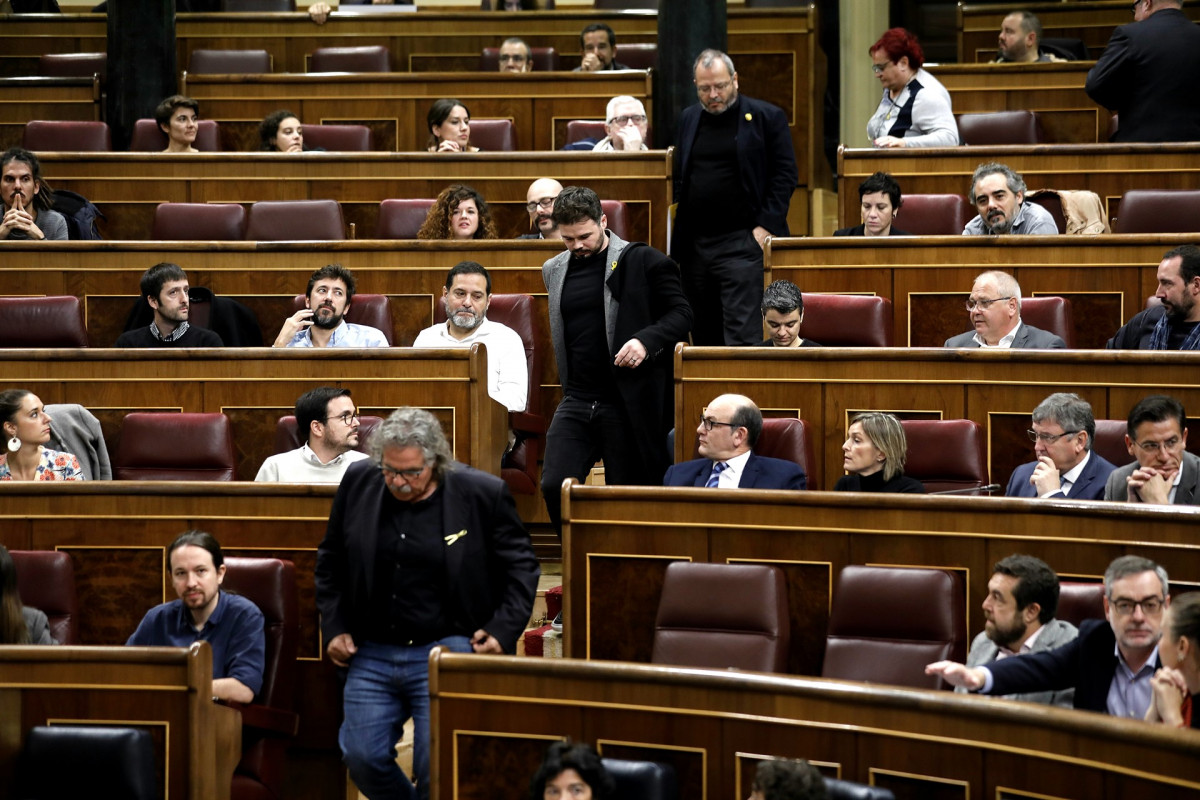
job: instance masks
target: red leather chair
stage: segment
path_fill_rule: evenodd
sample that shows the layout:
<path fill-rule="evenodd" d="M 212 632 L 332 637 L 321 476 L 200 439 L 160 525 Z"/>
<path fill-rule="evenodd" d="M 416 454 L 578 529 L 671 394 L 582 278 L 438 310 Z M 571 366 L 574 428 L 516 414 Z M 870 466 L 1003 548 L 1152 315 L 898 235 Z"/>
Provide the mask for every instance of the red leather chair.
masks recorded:
<path fill-rule="evenodd" d="M 248 558 L 226 557 L 223 588 L 240 594 L 255 603 L 263 613 L 266 642 L 263 686 L 252 704 L 228 703 L 241 711 L 243 726 L 242 757 L 235 771 L 232 786 L 232 800 L 273 800 L 284 796 L 283 787 L 286 774 L 286 748 L 289 740 L 297 734 L 296 690 L 299 614 L 295 570 L 293 562 L 270 558 Z"/>
<path fill-rule="evenodd" d="M 834 295 L 803 293 L 804 309 L 802 322 L 799 328 L 800 336 L 828 347 L 893 347 L 893 315 L 891 301 L 885 297 L 866 295 Z"/>
<path fill-rule="evenodd" d="M 152 413 L 132 412 L 124 417 L 113 459 L 113 476 L 115 480 L 234 481 L 236 459 L 230 422 L 224 413 Z"/>
<path fill-rule="evenodd" d="M 839 573 L 834 591 L 821 677 L 872 682 L 927 689 L 950 688 L 940 676 L 926 676 L 924 666 L 938 660 L 965 661 L 967 640 L 966 633 L 965 592 L 960 574 L 949 570 L 858 566 L 847 566 Z"/>
<path fill-rule="evenodd" d="M 106 78 L 107 60 L 107 54 L 103 52 L 44 54 L 39 57 L 38 75 L 49 77 L 80 77 L 89 78 L 97 75 L 102 81 Z"/>
<path fill-rule="evenodd" d="M 374 46 L 328 47 L 318 48 L 311 53 L 307 72 L 314 73 L 337 72 L 366 73 L 388 73 L 393 71 L 391 54 L 388 48 L 381 45 Z"/>
<path fill-rule="evenodd" d="M 622 201 L 610 200 L 601 200 L 602 212 L 606 218 L 608 229 L 612 230 L 620 237 L 628 241 L 627 232 L 629 228 L 626 203 Z"/>
<path fill-rule="evenodd" d="M 83 317 L 81 303 L 76 296 L 51 296 L 47 297 L 28 297 L 0 298 L 0 348 L 25 348 L 88 347 L 88 339 Z"/>
<path fill-rule="evenodd" d="M 83 797 L 103 786 L 103 795 L 128 800 L 155 800 L 163 795 L 156 774 L 154 738 L 148 729 L 112 725 L 68 724 L 55 720 L 55 724 L 37 725 L 28 730 L 17 765 L 15 785 L 9 787 L 13 797 L 46 800 Z"/>
<path fill-rule="evenodd" d="M 280 454 L 297 449 L 308 439 L 301 440 L 295 415 L 288 415 L 279 418 L 277 422 L 274 444 L 274 454 Z M 370 453 L 369 446 L 370 439 L 374 432 L 384 420 L 381 416 L 361 416 L 359 420 L 360 424 L 359 435 L 359 444 L 353 449 L 363 453 Z"/>
<path fill-rule="evenodd" d="M 912 234 L 923 235 L 961 235 L 968 221 L 975 215 L 975 211 L 963 196 L 954 194 L 915 194 L 903 196 L 900 211 L 894 225 L 898 228 Z"/>
<path fill-rule="evenodd" d="M 168 145 L 168 137 L 154 119 L 140 119 L 135 122 L 129 149 L 133 152 L 159 152 L 165 150 Z M 194 145 L 200 152 L 221 152 L 219 125 L 215 120 L 198 120 L 197 125 L 197 133 Z"/>
<path fill-rule="evenodd" d="M 319 125 L 303 126 L 304 146 L 315 148 L 319 147 L 331 152 L 370 152 L 373 148 L 373 138 L 370 128 L 364 125 L 323 124 Z"/>
<path fill-rule="evenodd" d="M 782 672 L 786 669 L 790 629 L 786 580 L 781 569 L 772 566 L 747 564 L 695 563 L 677 560 L 667 566 L 657 613 L 651 663 L 716 669 L 731 668 L 769 672 Z"/>
<path fill-rule="evenodd" d="M 1061 197 L 1057 191 L 1049 190 L 1027 192 L 1025 196 L 1026 201 L 1040 206 L 1050 213 L 1055 222 L 1059 234 L 1067 233 L 1067 224 Z"/>
<path fill-rule="evenodd" d="M 68 553 L 59 551 L 25 551 L 11 550 L 10 554 L 14 562 L 18 590 L 23 604 L 37 609 L 48 615 L 50 635 L 61 645 L 80 645 L 79 626 L 80 614 L 72 559 Z"/>
<path fill-rule="evenodd" d="M 556 71 L 560 70 L 558 53 L 554 47 L 530 47 L 533 71 L 539 72 Z M 482 51 L 479 63 L 479 70 L 486 72 L 495 72 L 499 70 L 499 47 L 485 47 Z"/>
<path fill-rule="evenodd" d="M 1075 331 L 1073 321 L 1072 307 L 1069 299 L 1055 296 L 1021 297 L 1021 318 L 1024 322 L 1057 335 L 1063 339 L 1068 349 L 1075 348 Z"/>
<path fill-rule="evenodd" d="M 272 72 L 272 55 L 266 50 L 242 49 L 196 49 L 191 52 L 188 63 L 188 72 L 192 74 L 263 74 Z"/>
<path fill-rule="evenodd" d="M 382 239 L 416 239 L 418 232 L 435 200 L 431 199 L 388 199 L 381 202 L 377 222 L 375 238 Z"/>
<path fill-rule="evenodd" d="M 1024 110 L 1015 110 L 984 113 L 963 114 L 957 119 L 961 143 L 965 145 L 1001 145 L 1038 144 L 1045 141 L 1039 117 L 1035 112 Z"/>
<path fill-rule="evenodd" d="M 908 446 L 904 473 L 922 482 L 927 492 L 933 492 L 983 487 L 989 484 L 984 433 L 982 426 L 972 420 L 953 419 L 949 420 L 901 420 Z"/>
<path fill-rule="evenodd" d="M 607 136 L 605 122 L 601 120 L 570 120 L 567 124 L 565 144 L 572 144 L 587 139 L 594 139 L 598 140 Z"/>
<path fill-rule="evenodd" d="M 107 152 L 112 150 L 110 129 L 106 123 L 97 121 L 61 120 L 34 120 L 26 123 L 23 130 L 22 145 L 25 149 L 37 152 Z"/>
<path fill-rule="evenodd" d="M 262 201 L 254 203 L 250 208 L 245 238 L 250 241 L 337 241 L 345 239 L 345 226 L 341 208 L 336 200 Z"/>
<path fill-rule="evenodd" d="M 1102 582 L 1076 582 L 1060 581 L 1060 590 L 1058 607 L 1055 616 L 1078 627 L 1082 621 L 1090 619 L 1105 619 L 1103 602 L 1104 586 Z"/>
<path fill-rule="evenodd" d="M 657 43 L 622 43 L 617 48 L 615 60 L 631 69 L 647 70 L 655 68 L 657 63 Z M 657 9 L 657 0 L 647 0 L 650 4 L 644 7 Z M 615 0 L 615 2 L 629 2 L 629 0 Z M 637 6 L 629 5 L 631 9 Z"/>
<path fill-rule="evenodd" d="M 1096 419 L 1095 424 L 1095 435 L 1092 444 L 1092 450 L 1116 466 L 1121 467 L 1134 461 L 1135 457 L 1130 454 L 1125 443 L 1125 437 L 1128 429 L 1127 420 L 1106 420 Z"/>
<path fill-rule="evenodd" d="M 389 299 L 386 294 L 354 294 L 349 311 L 345 315 L 345 320 L 349 323 L 365 325 L 378 329 L 384 334 L 389 346 L 394 346 L 394 326 Z M 293 301 L 294 312 L 305 308 L 306 296 L 297 294 Z"/>
<path fill-rule="evenodd" d="M 151 239 L 162 241 L 200 240 L 205 241 L 242 241 L 244 234 L 246 214 L 244 207 L 238 204 L 174 203 L 163 203 L 156 207 Z"/>
<path fill-rule="evenodd" d="M 1118 210 L 1118 216 L 1112 218 L 1113 233 L 1189 233 L 1200 232 L 1200 190 L 1129 190 L 1122 195 Z"/>
<path fill-rule="evenodd" d="M 765 418 L 763 422 L 763 429 L 753 451 L 760 456 L 784 459 L 795 462 L 803 468 L 807 477 L 806 485 L 809 490 L 820 489 L 820 479 L 814 458 L 811 426 L 804 420 L 793 418 Z"/>
<path fill-rule="evenodd" d="M 512 152 L 518 150 L 516 132 L 512 121 L 508 119 L 472 119 L 470 123 L 470 144 L 488 152 Z"/>

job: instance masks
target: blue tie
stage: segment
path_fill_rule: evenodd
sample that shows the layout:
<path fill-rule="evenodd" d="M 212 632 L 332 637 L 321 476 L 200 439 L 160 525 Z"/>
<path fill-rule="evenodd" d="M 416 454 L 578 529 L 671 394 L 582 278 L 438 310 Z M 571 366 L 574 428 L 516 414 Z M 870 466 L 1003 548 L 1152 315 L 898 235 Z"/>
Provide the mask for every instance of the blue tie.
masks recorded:
<path fill-rule="evenodd" d="M 728 464 L 724 462 L 715 462 L 712 468 L 712 471 L 705 485 L 705 488 L 715 488 L 718 486 L 720 473 L 728 467 Z"/>

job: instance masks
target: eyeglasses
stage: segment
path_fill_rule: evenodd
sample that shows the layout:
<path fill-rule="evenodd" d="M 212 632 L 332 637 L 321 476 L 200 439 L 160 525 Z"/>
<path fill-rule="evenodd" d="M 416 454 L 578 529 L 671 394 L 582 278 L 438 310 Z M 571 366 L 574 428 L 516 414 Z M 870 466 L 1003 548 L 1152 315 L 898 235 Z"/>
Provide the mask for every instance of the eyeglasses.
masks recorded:
<path fill-rule="evenodd" d="M 526 56 L 518 54 L 500 54 L 499 59 L 500 62 L 525 63 L 526 60 Z"/>
<path fill-rule="evenodd" d="M 1138 7 L 1141 5 L 1141 0 L 1136 0 L 1132 5 L 1132 12 L 1134 16 L 1136 16 Z"/>
<path fill-rule="evenodd" d="M 732 81 L 725 81 L 712 84 L 697 85 L 696 88 L 699 94 L 707 95 L 714 90 L 720 93 L 724 92 L 732 85 Z"/>
<path fill-rule="evenodd" d="M 1135 441 L 1135 444 L 1145 452 L 1152 455 L 1159 453 L 1161 449 L 1172 451 L 1181 443 L 1182 439 L 1178 436 L 1174 436 L 1163 442 L 1149 441 L 1141 443 Z"/>
<path fill-rule="evenodd" d="M 882 74 L 882 73 L 891 62 L 886 62 L 882 64 L 873 64 L 872 68 L 872 72 L 876 75 Z"/>
<path fill-rule="evenodd" d="M 326 421 L 334 419 L 338 419 L 348 426 L 350 426 L 355 420 L 359 420 L 362 414 L 357 409 L 352 411 L 348 411 L 338 415 L 325 418 Z"/>
<path fill-rule="evenodd" d="M 702 416 L 700 421 L 706 432 L 711 432 L 714 426 L 726 426 L 732 429 L 739 427 L 732 423 L 717 421 L 706 416 Z"/>
<path fill-rule="evenodd" d="M 533 202 L 528 202 L 525 206 L 528 212 L 532 213 L 541 208 L 552 208 L 557 197 L 545 197 Z"/>
<path fill-rule="evenodd" d="M 1081 432 L 1079 430 L 1069 431 L 1059 434 L 1038 433 L 1030 428 L 1027 433 L 1031 441 L 1037 442 L 1040 441 L 1044 444 L 1048 445 L 1053 443 L 1064 437 L 1074 435 Z"/>
<path fill-rule="evenodd" d="M 641 124 L 646 122 L 647 118 L 644 114 L 636 114 L 634 115 L 623 115 L 609 119 L 609 124 L 615 124 L 621 127 L 623 127 L 630 123 L 631 121 L 636 124 Z"/>
<path fill-rule="evenodd" d="M 426 470 L 428 466 L 423 466 L 419 468 L 399 470 L 381 464 L 379 468 L 385 479 L 386 480 L 393 480 L 397 477 L 402 477 L 406 482 L 420 477 Z"/>
<path fill-rule="evenodd" d="M 994 303 L 1011 299 L 1011 295 L 992 299 L 975 299 L 977 300 L 968 299 L 965 304 L 966 309 L 970 312 L 978 308 L 986 311 Z"/>
<path fill-rule="evenodd" d="M 1163 599 L 1159 597 L 1152 597 L 1137 601 L 1125 599 L 1110 600 L 1111 604 L 1121 616 L 1127 616 L 1133 613 L 1134 609 L 1140 606 L 1143 612 L 1147 616 L 1155 616 L 1161 612 L 1164 606 Z"/>

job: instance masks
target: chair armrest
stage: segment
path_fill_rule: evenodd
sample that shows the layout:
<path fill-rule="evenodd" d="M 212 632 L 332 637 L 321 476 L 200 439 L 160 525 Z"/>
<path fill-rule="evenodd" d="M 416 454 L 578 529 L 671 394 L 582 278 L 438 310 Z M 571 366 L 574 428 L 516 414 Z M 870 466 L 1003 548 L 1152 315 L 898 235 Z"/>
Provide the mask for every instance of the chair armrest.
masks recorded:
<path fill-rule="evenodd" d="M 528 412 L 510 412 L 509 417 L 510 429 L 532 435 L 540 435 L 546 433 L 546 423 L 545 418 L 541 415 Z"/>
<path fill-rule="evenodd" d="M 223 704 L 241 712 L 243 725 L 291 737 L 298 733 L 298 714 L 273 707 L 257 704 L 247 704 L 234 701 L 222 701 Z"/>

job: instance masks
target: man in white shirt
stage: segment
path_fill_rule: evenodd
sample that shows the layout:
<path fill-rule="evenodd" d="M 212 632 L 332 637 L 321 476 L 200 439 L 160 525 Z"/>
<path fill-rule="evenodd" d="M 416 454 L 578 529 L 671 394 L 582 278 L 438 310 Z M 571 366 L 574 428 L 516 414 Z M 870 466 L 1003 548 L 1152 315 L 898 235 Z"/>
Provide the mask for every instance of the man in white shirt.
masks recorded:
<path fill-rule="evenodd" d="M 356 281 L 351 271 L 339 264 L 330 264 L 313 273 L 309 280 L 306 292 L 306 307 L 286 319 L 272 347 L 349 347 L 354 348 L 389 347 L 387 339 L 382 331 L 370 326 L 346 322 L 345 315 L 349 312 L 356 289 Z"/>
<path fill-rule="evenodd" d="M 296 402 L 295 413 L 299 435 L 308 439 L 300 448 L 270 457 L 264 462 L 256 477 L 255 481 L 298 483 L 339 483 L 349 464 L 369 457 L 365 453 L 354 450 L 359 444 L 360 419 L 349 389 L 333 387 L 319 387 L 303 394 Z"/>
<path fill-rule="evenodd" d="M 486 313 L 491 301 L 491 280 L 487 270 L 478 262 L 462 261 L 449 271 L 441 299 L 447 318 L 445 323 L 436 324 L 422 331 L 412 346 L 424 348 L 467 348 L 477 342 L 484 343 L 487 352 L 489 396 L 513 412 L 525 411 L 528 395 L 528 367 L 524 345 L 519 334 L 503 324 L 487 319 Z"/>
<path fill-rule="evenodd" d="M 974 330 L 946 339 L 944 347 L 1019 349 L 1065 349 L 1065 343 L 1061 337 L 1022 322 L 1020 315 L 1021 305 L 1021 288 L 1014 277 L 1002 271 L 989 271 L 979 275 L 975 280 L 966 307 Z"/>

